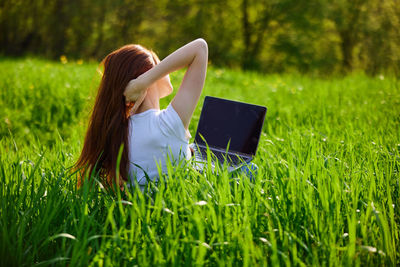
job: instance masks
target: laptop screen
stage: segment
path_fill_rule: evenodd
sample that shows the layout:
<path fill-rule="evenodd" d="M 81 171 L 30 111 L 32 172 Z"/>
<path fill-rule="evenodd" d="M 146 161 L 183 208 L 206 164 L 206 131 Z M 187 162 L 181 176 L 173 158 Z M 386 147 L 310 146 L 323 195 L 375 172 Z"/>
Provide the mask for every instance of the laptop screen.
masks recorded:
<path fill-rule="evenodd" d="M 203 106 L 195 138 L 195 142 L 199 144 L 206 144 L 200 136 L 202 135 L 210 147 L 216 147 L 225 150 L 230 140 L 229 151 L 238 152 L 255 155 L 265 116 L 267 110 L 266 107 L 243 103 L 229 100 L 206 96 Z"/>

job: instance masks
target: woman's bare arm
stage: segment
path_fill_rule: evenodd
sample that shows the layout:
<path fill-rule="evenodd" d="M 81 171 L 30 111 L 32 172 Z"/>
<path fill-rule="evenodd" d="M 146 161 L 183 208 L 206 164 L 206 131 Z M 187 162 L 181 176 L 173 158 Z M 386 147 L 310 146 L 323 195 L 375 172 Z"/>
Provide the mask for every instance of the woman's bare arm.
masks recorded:
<path fill-rule="evenodd" d="M 139 91 L 144 90 L 157 80 L 172 72 L 185 67 L 188 67 L 177 93 L 171 103 L 181 119 L 185 128 L 188 128 L 191 118 L 200 96 L 205 81 L 208 58 L 208 50 L 207 43 L 202 39 L 197 39 L 178 49 L 166 57 L 161 62 L 151 69 L 130 82 L 124 94 L 126 97 L 127 101 L 131 101 L 131 95 Z"/>

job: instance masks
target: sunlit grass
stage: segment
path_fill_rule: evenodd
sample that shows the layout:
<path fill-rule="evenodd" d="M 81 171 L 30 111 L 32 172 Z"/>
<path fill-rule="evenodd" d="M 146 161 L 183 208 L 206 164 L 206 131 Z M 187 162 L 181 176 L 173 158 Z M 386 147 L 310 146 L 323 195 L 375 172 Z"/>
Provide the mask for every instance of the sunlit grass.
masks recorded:
<path fill-rule="evenodd" d="M 399 248 L 400 86 L 400 81 L 390 77 L 368 77 L 360 73 L 341 78 L 323 79 L 289 74 L 264 76 L 259 74 L 212 68 L 208 71 L 205 89 L 189 128 L 194 136 L 204 95 L 211 95 L 268 106 L 268 111 L 255 163 L 260 167 L 254 184 L 244 176 L 230 177 L 224 169 L 218 176 L 207 170 L 203 175 L 188 166 L 175 167 L 171 165 L 158 186 L 150 184 L 143 195 L 138 188 L 120 193 L 109 193 L 95 182 L 91 191 L 87 183 L 80 192 L 76 190 L 76 177 L 68 170 L 79 155 L 92 102 L 99 79 L 94 63 L 57 63 L 35 59 L 17 60 L 3 59 L 0 63 L 0 206 L 0 261 L 8 266 L 35 265 L 149 265 L 262 265 L 266 264 L 325 265 L 399 265 Z M 171 77 L 176 90 L 184 72 L 178 72 Z M 171 96 L 161 102 L 163 108 L 171 100 Z"/>

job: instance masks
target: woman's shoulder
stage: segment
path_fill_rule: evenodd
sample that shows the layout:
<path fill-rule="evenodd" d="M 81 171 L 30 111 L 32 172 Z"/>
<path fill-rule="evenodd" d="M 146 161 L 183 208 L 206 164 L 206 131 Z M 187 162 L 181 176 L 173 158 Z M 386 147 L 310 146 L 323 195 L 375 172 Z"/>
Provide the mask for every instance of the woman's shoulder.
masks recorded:
<path fill-rule="evenodd" d="M 160 114 L 160 126 L 170 134 L 173 134 L 180 139 L 186 142 L 188 138 L 188 132 L 184 127 L 183 123 L 180 117 L 173 107 L 170 102 L 166 109 L 161 110 Z"/>

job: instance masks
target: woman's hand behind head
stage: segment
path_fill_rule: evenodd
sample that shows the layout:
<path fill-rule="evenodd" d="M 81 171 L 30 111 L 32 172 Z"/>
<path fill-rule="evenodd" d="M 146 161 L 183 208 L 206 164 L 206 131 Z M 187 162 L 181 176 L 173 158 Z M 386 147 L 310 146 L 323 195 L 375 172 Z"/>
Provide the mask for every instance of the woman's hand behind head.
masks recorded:
<path fill-rule="evenodd" d="M 132 79 L 128 84 L 125 89 L 124 93 L 125 99 L 126 97 L 126 102 L 134 102 L 141 98 L 144 95 L 142 94 L 146 94 L 147 87 L 141 80 L 139 76 L 137 79 Z"/>
<path fill-rule="evenodd" d="M 127 107 L 131 106 L 133 102 L 134 103 L 132 107 L 131 107 L 129 111 L 129 115 L 133 115 L 142 103 L 144 100 L 147 94 L 147 86 L 142 83 L 141 83 L 139 78 L 130 81 L 127 86 L 124 92 L 124 97 L 125 95 Z"/>

